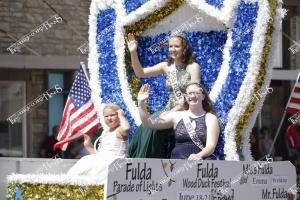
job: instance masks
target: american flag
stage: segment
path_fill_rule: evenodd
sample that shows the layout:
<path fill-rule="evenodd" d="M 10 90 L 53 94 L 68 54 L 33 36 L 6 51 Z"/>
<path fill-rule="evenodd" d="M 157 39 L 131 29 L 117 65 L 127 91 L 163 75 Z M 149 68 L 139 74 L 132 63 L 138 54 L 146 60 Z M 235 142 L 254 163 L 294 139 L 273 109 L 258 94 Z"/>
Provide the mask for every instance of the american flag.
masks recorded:
<path fill-rule="evenodd" d="M 83 69 L 83 66 L 81 65 L 74 82 L 68 97 L 64 110 L 61 125 L 60 123 L 59 132 L 57 138 L 58 142 L 55 144 L 54 149 L 59 148 L 65 150 L 70 142 L 75 139 L 83 136 L 83 134 L 90 134 L 94 132 L 101 127 L 100 123 L 97 117 L 97 114 L 92 101 L 91 96 L 91 90 L 89 86 L 89 83 Z"/>
<path fill-rule="evenodd" d="M 293 90 L 287 105 L 286 110 L 287 113 L 294 114 L 300 111 L 300 72 L 299 74 Z"/>

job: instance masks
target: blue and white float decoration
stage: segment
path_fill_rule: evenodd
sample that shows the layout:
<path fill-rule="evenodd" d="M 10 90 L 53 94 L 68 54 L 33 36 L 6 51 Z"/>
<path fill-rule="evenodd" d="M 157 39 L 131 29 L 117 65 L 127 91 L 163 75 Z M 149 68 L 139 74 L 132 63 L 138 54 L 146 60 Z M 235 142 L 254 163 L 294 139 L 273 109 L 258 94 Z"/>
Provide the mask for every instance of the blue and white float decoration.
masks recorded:
<path fill-rule="evenodd" d="M 249 142 L 249 134 L 255 122 L 256 117 L 262 106 L 265 95 L 257 101 L 253 101 L 254 94 L 270 85 L 272 70 L 272 57 L 276 36 L 281 28 L 281 21 L 285 11 L 281 9 L 281 1 L 274 0 L 171 0 L 92 0 L 89 19 L 89 51 L 88 64 L 91 78 L 92 96 L 95 103 L 99 118 L 102 119 L 101 105 L 110 102 L 116 103 L 124 110 L 132 128 L 130 135 L 130 139 L 136 128 L 141 123 L 135 99 L 136 90 L 140 85 L 146 82 L 150 84 L 152 89 L 149 102 L 150 112 L 162 110 L 168 99 L 168 92 L 165 85 L 165 77 L 163 76 L 138 80 L 138 85 L 127 62 L 126 53 L 125 35 L 127 27 L 135 27 L 140 30 L 142 26 L 143 31 L 138 34 L 139 47 L 138 52 L 142 67 L 148 67 L 167 59 L 167 48 L 154 48 L 162 41 L 166 40 L 172 32 L 177 31 L 183 32 L 193 48 L 196 59 L 201 67 L 201 81 L 208 90 L 216 108 L 222 130 L 217 148 L 215 153 L 222 159 L 231 160 L 252 159 Z M 181 4 L 171 11 L 170 5 L 178 3 Z"/>

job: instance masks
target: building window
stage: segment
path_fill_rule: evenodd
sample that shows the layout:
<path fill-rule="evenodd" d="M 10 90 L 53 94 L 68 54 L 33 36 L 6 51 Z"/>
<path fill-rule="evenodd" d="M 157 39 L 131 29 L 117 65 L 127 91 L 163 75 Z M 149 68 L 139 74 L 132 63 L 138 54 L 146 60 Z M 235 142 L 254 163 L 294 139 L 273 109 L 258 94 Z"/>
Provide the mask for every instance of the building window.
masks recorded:
<path fill-rule="evenodd" d="M 0 81 L 0 142 L 0 155 L 8 157 L 19 157 L 26 156 L 26 144 L 25 146 L 26 140 L 26 112 L 22 114 L 18 115 L 18 113 L 24 108 L 25 104 L 25 81 Z M 11 121 L 7 119 L 12 116 Z M 18 119 L 14 118 L 19 115 Z"/>

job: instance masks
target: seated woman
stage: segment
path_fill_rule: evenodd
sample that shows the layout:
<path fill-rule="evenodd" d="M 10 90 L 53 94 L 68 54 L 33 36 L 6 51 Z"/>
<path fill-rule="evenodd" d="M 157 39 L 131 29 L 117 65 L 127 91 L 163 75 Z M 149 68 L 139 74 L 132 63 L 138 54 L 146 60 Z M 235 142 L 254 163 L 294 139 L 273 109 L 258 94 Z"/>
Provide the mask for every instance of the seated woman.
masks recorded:
<path fill-rule="evenodd" d="M 139 92 L 138 97 L 139 110 L 142 122 L 145 127 L 159 129 L 173 128 L 175 131 L 175 137 L 176 143 L 174 148 L 171 153 L 171 158 L 176 159 L 188 159 L 192 160 L 207 159 L 216 159 L 216 157 L 213 153 L 217 144 L 220 130 L 218 120 L 214 112 L 212 102 L 204 88 L 198 82 L 190 82 L 186 87 L 184 96 L 189 108 L 187 111 L 175 111 L 164 114 L 155 120 L 151 120 L 146 107 L 146 101 L 149 97 L 150 85 L 143 85 Z"/>
<path fill-rule="evenodd" d="M 91 155 L 86 156 L 82 158 L 68 171 L 67 175 L 78 175 L 93 176 L 98 178 L 100 183 L 104 183 L 107 177 L 107 169 L 109 164 L 118 158 L 124 158 L 128 142 L 127 143 L 130 126 L 128 122 L 125 117 L 124 113 L 117 105 L 111 104 L 107 104 L 103 110 L 104 121 L 108 128 L 108 130 L 104 130 L 100 138 L 100 146 L 96 152 L 91 143 L 89 136 L 85 135 L 85 140 L 84 144 L 87 149 Z"/>

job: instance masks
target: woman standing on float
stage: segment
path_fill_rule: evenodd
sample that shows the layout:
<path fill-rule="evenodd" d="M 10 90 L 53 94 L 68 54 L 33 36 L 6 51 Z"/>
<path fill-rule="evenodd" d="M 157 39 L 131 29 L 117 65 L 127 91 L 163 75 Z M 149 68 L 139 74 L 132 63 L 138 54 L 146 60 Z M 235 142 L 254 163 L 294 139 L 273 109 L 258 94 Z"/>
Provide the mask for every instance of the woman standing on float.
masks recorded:
<path fill-rule="evenodd" d="M 164 109 L 162 109 L 163 112 L 184 110 L 183 95 L 181 92 L 187 83 L 191 81 L 196 82 L 200 82 L 200 66 L 195 61 L 192 50 L 186 39 L 182 36 L 176 35 L 171 37 L 168 42 L 169 52 L 169 57 L 168 61 L 159 63 L 151 67 L 144 68 L 142 67 L 138 57 L 137 50 L 138 45 L 132 33 L 128 33 L 127 43 L 131 56 L 131 62 L 136 76 L 140 78 L 151 77 L 157 76 L 162 74 L 166 74 L 166 84 L 169 90 L 169 100 Z M 151 128 L 146 128 L 141 125 L 137 130 L 128 148 L 127 156 L 133 158 L 164 158 L 169 157 L 169 153 L 170 149 L 167 143 L 173 140 L 169 137 L 174 137 L 171 130 L 158 130 Z M 162 112 L 154 114 L 157 118 Z M 161 134 L 166 131 L 170 134 Z"/>

